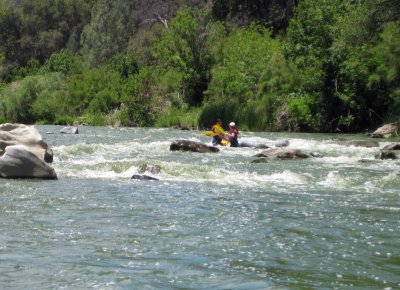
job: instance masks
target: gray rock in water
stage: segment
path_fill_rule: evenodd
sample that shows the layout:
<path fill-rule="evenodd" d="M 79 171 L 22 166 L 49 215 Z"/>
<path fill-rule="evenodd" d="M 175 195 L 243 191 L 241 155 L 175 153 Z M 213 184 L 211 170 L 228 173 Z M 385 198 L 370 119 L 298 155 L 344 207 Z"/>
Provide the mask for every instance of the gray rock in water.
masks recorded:
<path fill-rule="evenodd" d="M 77 134 L 79 133 L 78 128 L 79 127 L 71 126 L 67 126 L 69 127 L 65 127 L 60 130 L 60 133 L 65 134 Z"/>
<path fill-rule="evenodd" d="M 300 159 L 309 158 L 310 156 L 296 149 L 280 148 L 272 148 L 263 151 L 255 156 L 255 157 L 259 157 L 269 159 L 267 160 L 280 159 Z"/>
<path fill-rule="evenodd" d="M 3 178 L 31 178 L 54 179 L 58 179 L 54 169 L 39 158 L 29 150 L 26 146 L 22 145 L 14 145 L 6 147 L 5 152 L 1 158 L 0 156 L 0 176 Z"/>
<path fill-rule="evenodd" d="M 384 147 L 382 150 L 400 150 L 400 143 L 394 143 L 390 144 Z"/>
<path fill-rule="evenodd" d="M 256 144 L 254 144 L 247 141 L 239 141 L 239 147 L 243 147 L 254 148 L 258 145 Z"/>
<path fill-rule="evenodd" d="M 170 148 L 171 151 L 186 151 L 202 153 L 210 153 L 219 152 L 219 149 L 215 147 L 206 145 L 206 144 L 199 142 L 188 140 L 176 140 L 171 143 Z"/>
<path fill-rule="evenodd" d="M 239 141 L 239 147 L 250 148 L 261 149 L 265 149 L 270 148 L 270 147 L 264 144 L 256 144 L 246 141 Z"/>
<path fill-rule="evenodd" d="M 388 159 L 393 159 L 391 160 L 397 159 L 397 157 L 395 153 L 391 150 L 381 150 L 376 156 L 375 154 L 375 159 L 379 159 L 383 160 Z"/>
<path fill-rule="evenodd" d="M 131 178 L 131 179 L 142 180 L 149 180 L 154 181 L 159 180 L 159 179 L 146 175 L 134 174 Z"/>

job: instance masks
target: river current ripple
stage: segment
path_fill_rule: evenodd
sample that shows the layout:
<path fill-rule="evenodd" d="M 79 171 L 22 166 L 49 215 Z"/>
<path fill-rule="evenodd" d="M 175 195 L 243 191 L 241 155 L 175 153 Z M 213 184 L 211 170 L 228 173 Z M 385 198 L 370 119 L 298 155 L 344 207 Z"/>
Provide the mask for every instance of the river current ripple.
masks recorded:
<path fill-rule="evenodd" d="M 348 141 L 369 140 L 364 135 L 345 135 L 242 132 L 242 140 L 269 145 L 281 139 L 289 139 L 289 147 L 308 152 L 320 152 L 324 157 L 301 160 L 271 161 L 267 163 L 251 163 L 261 150 L 249 148 L 221 148 L 220 153 L 206 154 L 169 151 L 169 144 L 176 139 L 186 139 L 210 143 L 210 139 L 197 131 L 182 131 L 171 129 L 81 127 L 78 135 L 61 135 L 59 126 L 36 126 L 54 152 L 54 166 L 59 180 L 0 180 L 0 289 L 400 289 L 400 283 L 400 160 L 377 160 L 373 157 L 380 149 L 349 146 Z M 156 181 L 131 180 L 131 176 L 138 173 L 143 164 L 161 167 L 160 173 L 144 172 L 160 180 Z M 399 139 L 378 139 L 380 148 Z"/>

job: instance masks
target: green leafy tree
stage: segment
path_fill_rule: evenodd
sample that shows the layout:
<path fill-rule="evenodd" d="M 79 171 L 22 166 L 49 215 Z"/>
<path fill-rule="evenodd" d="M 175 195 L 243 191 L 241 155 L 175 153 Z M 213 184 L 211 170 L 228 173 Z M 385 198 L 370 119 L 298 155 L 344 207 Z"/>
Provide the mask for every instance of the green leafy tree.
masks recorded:
<path fill-rule="evenodd" d="M 206 127 L 219 116 L 224 119 L 234 119 L 241 124 L 242 128 L 246 127 L 253 130 L 272 129 L 278 109 L 284 102 L 285 95 L 293 89 L 296 79 L 293 72 L 293 67 L 286 61 L 282 52 L 282 45 L 280 41 L 272 39 L 269 30 L 261 26 L 254 25 L 247 28 L 236 29 L 227 37 L 221 41 L 221 48 L 216 58 L 217 64 L 212 72 L 212 78 L 207 92 L 208 102 L 201 117 L 200 124 Z"/>
<path fill-rule="evenodd" d="M 213 27 L 209 13 L 204 10 L 192 9 L 182 9 L 171 22 L 168 29 L 154 49 L 153 54 L 159 65 L 167 68 L 176 70 L 183 75 L 182 93 L 186 102 L 193 106 L 198 106 L 202 103 L 204 96 L 204 92 L 207 88 L 208 83 L 210 76 L 210 70 L 212 65 L 211 46 L 211 42 L 214 38 L 214 33 L 219 33 L 217 25 Z"/>
<path fill-rule="evenodd" d="M 130 38 L 134 32 L 134 20 L 131 14 L 134 9 L 136 1 L 124 0 L 109 1 L 107 0 L 98 0 L 95 4 L 92 11 L 91 22 L 85 28 L 82 35 L 83 54 L 87 57 L 90 63 L 94 66 L 98 66 L 110 58 L 115 54 L 125 52 Z"/>
<path fill-rule="evenodd" d="M 336 25 L 341 16 L 346 13 L 345 1 L 339 0 L 324 1 L 308 0 L 302 0 L 296 8 L 295 16 L 291 20 L 287 35 L 287 40 L 285 51 L 288 60 L 294 63 L 301 73 L 298 93 L 294 94 L 287 101 L 289 105 L 288 108 L 293 108 L 290 113 L 293 119 L 297 122 L 297 126 L 302 130 L 323 131 L 330 131 L 336 128 L 341 108 L 341 100 L 336 96 L 337 84 L 337 63 L 332 54 L 331 48 L 335 38 Z M 308 116 L 314 116 L 310 119 Z M 303 108 L 300 110 L 295 108 Z"/>
<path fill-rule="evenodd" d="M 386 24 L 383 31 L 380 35 L 380 41 L 372 49 L 373 56 L 378 60 L 375 69 L 368 79 L 368 87 L 377 88 L 381 88 L 380 90 L 384 98 L 379 98 L 381 103 L 377 104 L 377 108 L 384 107 L 383 116 L 388 114 L 387 121 L 400 121 L 400 42 L 400 22 L 397 21 Z M 382 87 L 385 90 L 382 92 Z"/>
<path fill-rule="evenodd" d="M 7 5 L 4 13 L 0 13 L 0 25 L 2 28 L 0 31 L 0 50 L 4 55 L 5 58 L 3 67 L 7 69 L 3 76 L 9 81 L 12 79 L 14 70 L 25 65 L 31 60 L 36 59 L 42 64 L 55 52 L 68 46 L 69 49 L 76 52 L 79 48 L 78 40 L 84 26 L 90 18 L 89 14 L 91 6 L 90 1 L 76 0 L 34 0 L 30 1 L 22 1 L 20 5 L 12 4 L 2 4 Z"/>
<path fill-rule="evenodd" d="M 391 21 L 395 18 L 396 4 L 392 1 L 385 1 L 367 0 L 360 3 L 348 5 L 347 14 L 342 16 L 337 28 L 337 35 L 332 47 L 333 58 L 337 60 L 338 66 L 336 84 L 336 96 L 341 100 L 341 105 L 337 107 L 339 126 L 357 131 L 363 128 L 375 127 L 398 112 L 398 100 L 397 96 L 399 72 L 396 57 L 398 57 L 397 39 L 398 33 L 398 21 Z"/>

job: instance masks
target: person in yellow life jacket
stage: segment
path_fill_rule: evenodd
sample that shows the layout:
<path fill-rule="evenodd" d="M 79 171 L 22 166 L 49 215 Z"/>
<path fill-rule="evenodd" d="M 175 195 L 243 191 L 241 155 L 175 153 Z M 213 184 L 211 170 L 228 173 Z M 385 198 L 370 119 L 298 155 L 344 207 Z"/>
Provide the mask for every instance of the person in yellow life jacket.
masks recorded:
<path fill-rule="evenodd" d="M 216 145 L 222 145 L 222 141 L 225 137 L 223 133 L 222 135 L 223 128 L 222 127 L 222 119 L 217 119 L 217 123 L 211 126 L 211 130 L 218 135 L 213 136 L 212 144 L 215 146 Z"/>
<path fill-rule="evenodd" d="M 236 127 L 236 124 L 233 122 L 232 121 L 229 125 L 229 130 L 226 134 L 228 139 L 230 143 L 230 147 L 239 147 L 238 138 L 239 131 L 238 130 Z"/>

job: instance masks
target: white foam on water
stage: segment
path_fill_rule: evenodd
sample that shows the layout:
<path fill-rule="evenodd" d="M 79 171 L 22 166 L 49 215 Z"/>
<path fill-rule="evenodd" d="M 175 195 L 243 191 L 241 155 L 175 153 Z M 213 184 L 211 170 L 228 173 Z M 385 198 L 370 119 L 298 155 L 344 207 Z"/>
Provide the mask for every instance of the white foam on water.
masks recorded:
<path fill-rule="evenodd" d="M 351 185 L 351 181 L 347 178 L 344 176 L 340 175 L 338 171 L 332 171 L 330 172 L 329 172 L 325 179 L 319 182 L 318 181 L 318 185 L 324 186 L 324 187 L 341 188 L 345 189 L 349 187 Z"/>
<path fill-rule="evenodd" d="M 314 166 L 320 164 L 322 170 L 311 174 L 295 163 L 290 167 L 291 160 L 278 162 L 285 162 L 285 166 L 280 171 L 276 161 L 273 165 L 265 164 L 265 170 L 259 165 L 251 165 L 254 156 L 265 149 L 246 148 L 237 148 L 218 146 L 220 152 L 203 154 L 188 152 L 170 152 L 169 147 L 171 142 L 181 138 L 157 139 L 157 135 L 164 132 L 161 130 L 151 130 L 145 137 L 144 143 L 136 139 L 113 144 L 92 144 L 80 143 L 68 146 L 62 145 L 53 148 L 55 159 L 53 164 L 59 177 L 66 176 L 80 178 L 130 179 L 132 175 L 139 173 L 140 164 L 154 164 L 161 167 L 161 172 L 154 174 L 147 172 L 142 173 L 165 181 L 204 182 L 224 186 L 257 187 L 293 187 L 297 185 L 314 187 L 315 185 L 330 188 L 346 188 L 350 186 L 355 186 L 366 192 L 380 192 L 381 184 L 377 180 L 360 181 L 357 176 L 347 176 L 341 168 L 362 169 L 381 171 L 381 163 L 375 160 L 374 155 L 380 148 L 368 148 L 348 146 L 346 141 L 318 140 L 312 139 L 288 138 L 289 144 L 287 148 L 298 149 L 306 153 L 319 152 L 324 156 L 320 158 L 308 158 L 305 165 Z M 285 138 L 270 138 L 244 133 L 241 139 L 252 144 L 261 144 L 271 146 L 276 142 Z M 400 172 L 400 161 L 385 161 L 385 168 L 390 167 L 394 172 Z M 388 183 L 396 182 L 398 177 L 395 173 L 382 180 Z M 202 143 L 198 135 L 192 135 L 185 139 Z M 368 160 L 361 164 L 361 159 Z"/>

